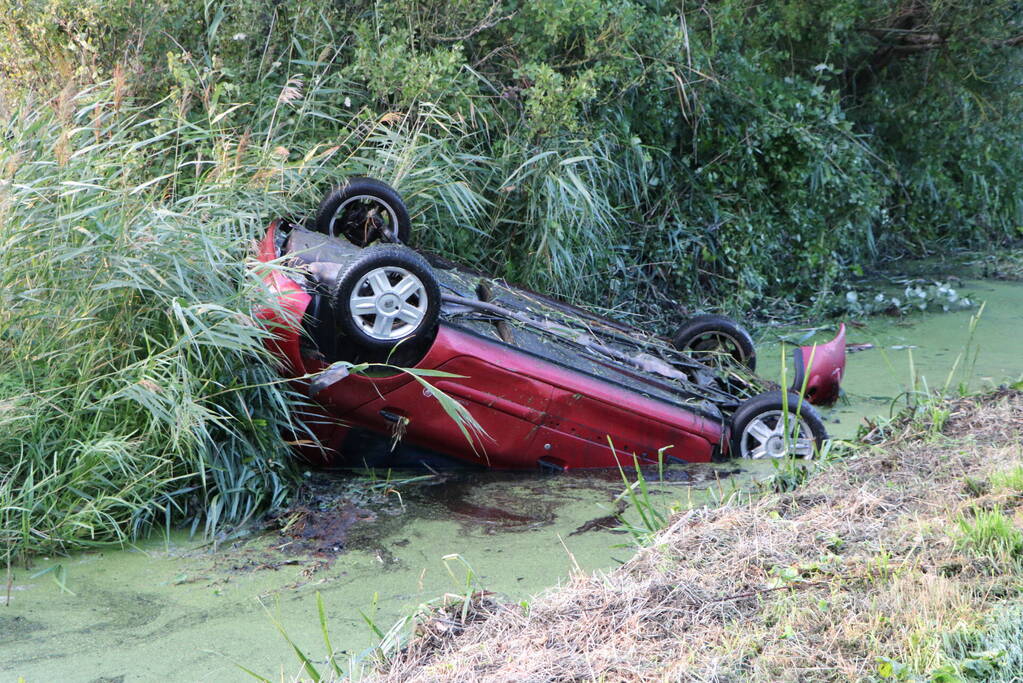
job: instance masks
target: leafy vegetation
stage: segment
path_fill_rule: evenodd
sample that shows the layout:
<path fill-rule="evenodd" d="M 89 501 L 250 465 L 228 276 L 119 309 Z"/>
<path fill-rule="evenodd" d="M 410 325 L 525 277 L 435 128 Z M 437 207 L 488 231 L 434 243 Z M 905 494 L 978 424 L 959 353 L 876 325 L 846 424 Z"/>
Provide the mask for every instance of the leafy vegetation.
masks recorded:
<path fill-rule="evenodd" d="M 986 622 L 977 628 L 960 630 L 947 635 L 944 644 L 945 653 L 951 662 L 931 673 L 931 680 L 938 683 L 979 680 L 997 683 L 1020 680 L 1023 676 L 1023 611 L 1018 604 L 1010 603 L 993 610 Z"/>
<path fill-rule="evenodd" d="M 60 89 L 114 77 L 125 82 L 128 95 L 155 103 L 192 125 L 207 121 L 274 140 L 283 165 L 362 142 L 380 123 L 416 132 L 393 140 L 392 155 L 405 154 L 402 144 L 430 139 L 428 148 L 387 174 L 412 201 L 420 221 L 416 241 L 531 285 L 628 313 L 684 299 L 697 306 L 711 302 L 738 310 L 782 296 L 806 302 L 832 290 L 844 297 L 843 282 L 881 259 L 966 244 L 983 245 L 1017 239 L 1023 220 L 1023 195 L 1017 184 L 1003 181 L 1023 169 L 1019 88 L 1020 7 L 1008 0 L 892 3 L 869 0 L 758 3 L 740 0 L 697 6 L 663 0 L 390 0 L 341 3 L 193 0 L 144 3 L 47 0 L 15 8 L 0 21 L 0 68 L 12 76 L 5 98 L 48 97 Z M 445 168 L 473 199 L 465 207 L 444 205 L 418 181 Z M 209 150 L 200 145 L 179 151 L 202 165 Z"/>
<path fill-rule="evenodd" d="M 821 302 L 829 313 L 836 315 L 862 317 L 880 313 L 893 314 L 905 314 L 911 312 L 933 310 L 951 311 L 971 309 L 975 303 L 968 297 L 961 296 L 952 284 L 943 282 L 929 282 L 916 279 L 902 282 L 902 291 L 894 294 L 885 291 L 854 289 L 850 289 L 841 294 L 834 295 L 828 303 L 823 296 Z"/>
<path fill-rule="evenodd" d="M 1023 552 L 1023 534 L 999 508 L 991 510 L 974 509 L 970 517 L 961 517 L 958 521 L 960 535 L 957 540 L 960 546 L 981 556 L 985 556 L 1000 562 L 1010 562 L 1016 560 Z"/>
<path fill-rule="evenodd" d="M 831 292 L 880 259 L 959 245 L 984 245 L 1016 239 L 1023 221 L 1023 189 L 1001 180 L 1022 170 L 1017 6 L 1009 1 L 891 4 L 873 0 L 760 4 L 738 0 L 693 7 L 663 0 L 357 0 L 345 3 L 166 0 L 158 3 L 41 0 L 11 5 L 0 18 L 0 506 L 0 542 L 12 553 L 122 540 L 160 520 L 185 518 L 210 531 L 285 499 L 293 473 L 280 435 L 301 428 L 291 423 L 288 390 L 259 359 L 264 333 L 251 319 L 262 294 L 244 264 L 250 241 L 271 216 L 308 214 L 326 188 L 344 176 L 366 174 L 394 183 L 413 208 L 416 243 L 531 286 L 630 316 L 661 312 L 660 324 L 671 325 L 679 301 L 747 311 L 781 297 L 825 309 Z"/>
<path fill-rule="evenodd" d="M 1023 493 L 1023 465 L 1018 465 L 1010 469 L 1000 472 L 996 472 L 991 475 L 990 479 L 992 487 L 1014 493 Z"/>
<path fill-rule="evenodd" d="M 189 127 L 168 125 L 163 134 L 139 140 L 136 132 L 154 116 L 152 111 L 116 108 L 112 94 L 99 87 L 52 110 L 21 111 L 9 127 L 0 154 L 5 169 L 0 194 L 3 230 L 0 234 L 0 346 L 0 540 L 6 550 L 63 548 L 121 540 L 155 522 L 200 512 L 208 530 L 247 518 L 267 503 L 279 503 L 286 493 L 291 469 L 278 430 L 290 427 L 287 390 L 274 382 L 272 367 L 260 362 L 263 333 L 252 319 L 255 280 L 245 271 L 237 246 L 268 210 L 280 207 L 276 197 L 236 181 L 231 170 L 203 186 L 193 184 L 197 167 L 174 157 L 194 133 Z M 169 173 L 151 177 L 153 159 L 168 159 Z M 168 188 L 179 182 L 194 186 L 165 199 Z"/>
<path fill-rule="evenodd" d="M 165 109 L 166 102 L 143 107 L 126 102 L 116 79 L 60 100 L 53 108 L 21 108 L 7 126 L 0 148 L 0 298 L 0 543 L 7 554 L 121 542 L 159 522 L 188 519 L 208 533 L 284 502 L 296 472 L 284 438 L 304 433 L 292 417 L 296 399 L 263 354 L 264 328 L 255 323 L 256 308 L 275 305 L 264 300 L 260 277 L 246 262 L 252 238 L 264 228 L 266 217 L 285 214 L 296 196 L 312 203 L 320 182 L 337 177 L 334 165 L 322 157 L 288 165 L 276 150 L 279 139 L 223 130 L 221 112 L 212 101 L 203 126 Z M 363 166 L 369 174 L 406 162 L 417 145 L 399 144 L 403 154 L 393 154 L 397 138 L 417 132 L 399 127 L 371 133 L 362 148 L 363 158 L 350 157 L 344 167 Z M 441 188 L 436 200 L 457 208 L 467 195 Z"/>

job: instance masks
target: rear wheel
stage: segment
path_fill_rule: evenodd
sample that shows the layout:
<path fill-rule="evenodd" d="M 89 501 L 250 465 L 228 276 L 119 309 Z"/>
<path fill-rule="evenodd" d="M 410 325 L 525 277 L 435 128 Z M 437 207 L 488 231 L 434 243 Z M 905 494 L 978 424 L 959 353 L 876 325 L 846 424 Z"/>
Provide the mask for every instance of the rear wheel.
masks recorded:
<path fill-rule="evenodd" d="M 365 246 L 375 241 L 394 243 L 407 243 L 410 237 L 411 223 L 407 208 L 398 193 L 387 184 L 372 178 L 356 177 L 333 189 L 321 202 L 315 221 L 316 230 L 329 236 L 345 238 L 357 246 Z"/>
<path fill-rule="evenodd" d="M 731 421 L 730 452 L 732 457 L 756 459 L 792 457 L 811 458 L 819 450 L 827 436 L 823 422 L 816 410 L 808 403 L 792 393 L 784 394 L 780 391 L 771 391 L 756 396 L 744 402 L 734 413 Z"/>
<path fill-rule="evenodd" d="M 332 298 L 338 327 L 347 339 L 367 351 L 390 351 L 400 343 L 404 346 L 428 339 L 433 335 L 439 317 L 440 299 L 439 285 L 428 263 L 417 253 L 409 248 L 396 245 L 375 245 L 365 249 L 338 274 Z"/>
<path fill-rule="evenodd" d="M 753 341 L 748 331 L 740 324 L 726 317 L 717 315 L 700 315 L 692 318 L 684 323 L 671 339 L 675 347 L 701 363 L 717 367 L 734 362 L 753 373 L 756 365 L 756 355 Z"/>

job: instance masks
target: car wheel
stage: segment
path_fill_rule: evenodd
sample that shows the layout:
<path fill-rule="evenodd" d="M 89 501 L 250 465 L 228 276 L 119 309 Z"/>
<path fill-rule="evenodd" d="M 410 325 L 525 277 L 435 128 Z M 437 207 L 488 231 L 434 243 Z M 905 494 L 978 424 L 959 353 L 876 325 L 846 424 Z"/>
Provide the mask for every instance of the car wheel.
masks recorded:
<path fill-rule="evenodd" d="M 400 342 L 404 345 L 428 339 L 436 328 L 440 305 L 440 292 L 437 280 L 425 259 L 410 248 L 396 245 L 376 245 L 366 248 L 354 259 L 342 267 L 331 295 L 338 327 L 347 340 L 367 351 L 391 351 Z"/>
<path fill-rule="evenodd" d="M 407 208 L 398 193 L 387 184 L 372 178 L 356 177 L 348 180 L 328 193 L 319 206 L 315 220 L 316 230 L 329 236 L 344 237 L 357 246 L 365 246 L 375 241 L 394 243 L 408 243 L 411 230 L 411 222 Z"/>
<path fill-rule="evenodd" d="M 757 395 L 742 403 L 732 416 L 730 428 L 730 452 L 732 456 L 753 459 L 795 457 L 811 458 L 819 450 L 827 436 L 823 422 L 816 410 L 806 401 L 791 393 L 786 395 L 776 390 Z"/>
<path fill-rule="evenodd" d="M 730 359 L 751 372 L 755 371 L 756 357 L 753 340 L 748 331 L 740 324 L 724 316 L 712 315 L 699 315 L 685 322 L 671 339 L 675 347 L 698 361 L 715 366 L 719 366 Z"/>

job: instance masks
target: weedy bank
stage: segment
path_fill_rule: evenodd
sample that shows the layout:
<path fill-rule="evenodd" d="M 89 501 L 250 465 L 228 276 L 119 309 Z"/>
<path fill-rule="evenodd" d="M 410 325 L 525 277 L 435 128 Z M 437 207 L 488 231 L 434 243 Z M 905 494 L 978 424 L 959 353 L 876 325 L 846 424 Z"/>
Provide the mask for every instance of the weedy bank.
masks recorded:
<path fill-rule="evenodd" d="M 249 260 L 252 239 L 272 217 L 298 214 L 315 206 L 323 191 L 343 171 L 394 178 L 416 169 L 406 186 L 455 211 L 471 211 L 473 199 L 450 170 L 416 156 L 435 143 L 420 127 L 429 114 L 388 125 L 369 123 L 339 145 L 306 148 L 296 161 L 288 161 L 289 131 L 280 125 L 278 99 L 269 99 L 253 127 L 228 126 L 224 114 L 232 108 L 213 97 L 202 103 L 205 117 L 186 116 L 173 97 L 145 106 L 128 97 L 116 78 L 76 94 L 68 91 L 51 106 L 21 108 L 0 130 L 0 562 L 28 552 L 60 551 L 128 540 L 156 524 L 186 521 L 210 533 L 284 502 L 297 475 L 286 441 L 305 436 L 294 417 L 301 402 L 279 378 L 262 347 L 268 331 L 254 321 L 256 308 L 272 304 Z"/>
<path fill-rule="evenodd" d="M 385 663 L 380 680 L 929 680 L 1018 680 L 1023 674 L 1023 653 L 1017 637 L 1023 630 L 1017 601 L 1023 576 L 1023 456 L 1019 444 L 1023 421 L 1023 392 L 1005 391 L 988 396 L 948 401 L 891 426 L 884 440 L 816 472 L 796 491 L 768 495 L 752 501 L 698 509 L 678 515 L 653 543 L 616 571 L 576 578 L 526 605 L 503 605 L 481 595 L 419 616 L 411 643 Z"/>

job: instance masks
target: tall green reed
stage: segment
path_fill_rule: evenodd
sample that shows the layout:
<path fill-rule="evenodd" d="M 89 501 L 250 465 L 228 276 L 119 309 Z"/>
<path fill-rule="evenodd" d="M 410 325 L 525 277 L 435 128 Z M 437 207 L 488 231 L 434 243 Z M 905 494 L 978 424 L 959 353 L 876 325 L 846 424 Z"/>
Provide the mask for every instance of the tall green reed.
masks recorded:
<path fill-rule="evenodd" d="M 364 173 L 396 181 L 400 188 L 450 211 L 449 224 L 474 216 L 483 204 L 458 175 L 443 168 L 438 140 L 426 128 L 450 125 L 439 112 L 343 126 L 325 143 L 293 144 L 288 128 L 274 124 L 282 106 L 315 119 L 317 93 L 300 94 L 302 105 L 274 98 L 262 132 L 240 124 L 232 116 L 243 106 L 211 98 L 185 106 L 191 94 L 179 91 L 154 105 L 135 107 L 113 81 L 63 98 L 52 106 L 21 110 L 0 132 L 0 421 L 0 544 L 9 556 L 32 551 L 64 550 L 127 540 L 156 524 L 186 519 L 208 534 L 285 501 L 296 473 L 281 435 L 301 431 L 290 410 L 299 398 L 280 380 L 262 346 L 268 332 L 255 322 L 254 309 L 273 304 L 249 262 L 250 245 L 271 217 L 307 213 L 327 187 L 348 175 Z"/>

